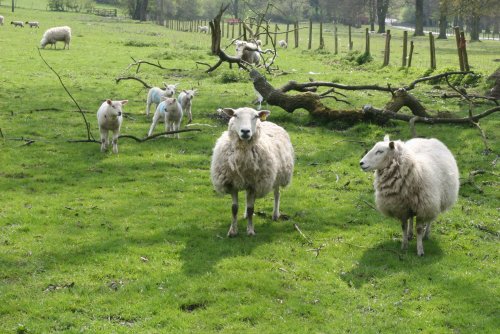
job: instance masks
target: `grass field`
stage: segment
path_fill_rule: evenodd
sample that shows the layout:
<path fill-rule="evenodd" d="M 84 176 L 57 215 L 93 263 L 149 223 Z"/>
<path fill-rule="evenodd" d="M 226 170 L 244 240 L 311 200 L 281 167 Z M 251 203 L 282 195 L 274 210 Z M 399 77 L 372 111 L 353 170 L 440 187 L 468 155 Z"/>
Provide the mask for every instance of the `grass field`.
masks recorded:
<path fill-rule="evenodd" d="M 0 27 L 0 132 L 0 333 L 418 333 L 495 333 L 500 326 L 499 214 L 498 163 L 500 119 L 496 113 L 480 122 L 493 153 L 485 154 L 480 132 L 474 127 L 451 125 L 417 125 L 418 135 L 440 138 L 456 156 L 463 183 L 457 205 L 434 222 L 432 238 L 424 243 L 426 256 L 418 258 L 414 240 L 407 252 L 400 251 L 401 225 L 373 210 L 373 175 L 361 172 L 358 163 L 364 152 L 387 133 L 397 139 L 410 139 L 408 124 L 396 122 L 384 127 L 363 123 L 346 129 L 312 119 L 305 110 L 290 114 L 272 106 L 269 119 L 288 129 L 297 154 L 293 183 L 282 192 L 282 211 L 290 219 L 272 223 L 272 195 L 256 201 L 255 237 L 226 238 L 231 218 L 230 198 L 214 194 L 208 171 L 213 144 L 227 126 L 210 117 L 218 107 L 250 106 L 255 94 L 246 73 L 224 67 L 209 75 L 195 61 L 216 63 L 209 53 L 210 39 L 207 35 L 172 31 L 150 23 L 140 23 L 121 18 L 110 19 L 81 13 L 49 13 L 39 1 L 19 0 L 14 14 L 3 0 L 0 13 L 10 20 L 40 20 L 41 29 L 16 29 L 8 24 Z M 115 82 L 116 76 L 135 75 L 135 67 L 128 69 L 131 58 L 158 61 L 170 71 L 143 65 L 137 75 L 153 85 L 178 82 L 181 89 L 194 87 L 200 91 L 193 103 L 194 123 L 210 124 L 198 132 L 181 134 L 180 140 L 165 138 L 140 143 L 124 138 L 119 141 L 120 154 L 101 153 L 97 143 L 71 143 L 66 140 L 87 138 L 83 119 L 55 76 L 40 59 L 37 48 L 44 30 L 50 26 L 70 24 L 74 34 L 70 50 L 41 50 L 42 55 L 57 72 L 88 118 L 94 138 L 98 136 L 95 112 L 105 98 L 130 99 L 121 133 L 145 137 L 151 121 L 144 115 L 146 92 L 136 81 Z M 325 51 L 307 50 L 303 39 L 300 48 L 281 51 L 277 63 L 288 75 L 267 78 L 275 87 L 294 79 L 303 83 L 311 78 L 350 84 L 404 85 L 425 74 L 428 67 L 427 38 L 415 39 L 417 53 L 411 69 L 402 70 L 396 47 L 389 67 L 381 68 L 383 36 L 372 36 L 373 62 L 360 66 L 347 61 L 345 43 L 339 55 L 333 55 L 331 39 Z M 492 61 L 500 55 L 500 42 L 487 41 L 468 45 L 470 64 L 482 77 L 473 92 L 483 95 L 487 88 L 486 78 L 499 64 Z M 449 111 L 458 116 L 467 116 L 468 104 L 436 98 L 448 86 L 442 84 L 419 84 L 413 93 L 432 111 Z M 458 68 L 453 40 L 436 42 L 438 71 Z M 348 100 L 355 108 L 367 104 L 382 107 L 390 96 L 374 92 L 348 92 Z M 363 29 L 355 31 L 354 48 L 363 51 Z M 470 171 L 485 170 L 472 183 L 467 183 Z M 474 106 L 475 113 L 492 107 L 487 103 Z M 393 45 L 399 45 L 402 32 L 394 32 Z M 296 223 L 309 239 L 310 243 L 292 227 Z M 329 100 L 331 106 L 344 109 L 350 106 Z M 340 27 L 343 41 L 347 29 Z M 247 222 L 240 219 L 240 232 Z M 35 141 L 27 146 L 26 137 Z"/>

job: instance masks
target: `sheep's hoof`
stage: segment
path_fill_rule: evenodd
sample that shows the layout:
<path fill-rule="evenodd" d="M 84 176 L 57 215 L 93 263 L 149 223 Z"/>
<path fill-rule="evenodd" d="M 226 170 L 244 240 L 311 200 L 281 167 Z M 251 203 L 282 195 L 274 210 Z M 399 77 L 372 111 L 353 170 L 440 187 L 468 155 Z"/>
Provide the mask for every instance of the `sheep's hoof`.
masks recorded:
<path fill-rule="evenodd" d="M 233 227 L 231 227 L 228 232 L 227 235 L 229 237 L 233 237 L 237 236 L 238 232 L 237 229 L 233 229 Z"/>
<path fill-rule="evenodd" d="M 424 252 L 422 251 L 423 252 L 418 252 L 418 256 L 423 257 L 424 256 Z"/>
<path fill-rule="evenodd" d="M 247 235 L 250 236 L 255 236 L 255 232 L 253 227 L 249 228 L 247 228 Z"/>
<path fill-rule="evenodd" d="M 402 242 L 401 249 L 402 250 L 407 250 L 408 248 L 408 243 Z"/>

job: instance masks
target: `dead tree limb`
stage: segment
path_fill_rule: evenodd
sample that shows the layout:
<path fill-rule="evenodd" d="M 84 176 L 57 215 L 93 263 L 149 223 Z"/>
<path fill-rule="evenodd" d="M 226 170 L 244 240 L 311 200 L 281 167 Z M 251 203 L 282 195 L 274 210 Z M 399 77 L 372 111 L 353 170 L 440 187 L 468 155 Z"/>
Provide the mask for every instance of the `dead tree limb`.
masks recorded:
<path fill-rule="evenodd" d="M 144 81 L 140 78 L 133 76 L 123 76 L 115 79 L 115 80 L 117 84 L 121 81 L 124 80 L 134 80 L 138 81 L 143 84 L 144 87 L 148 89 L 151 89 L 153 86 L 150 85 Z"/>
<path fill-rule="evenodd" d="M 119 138 L 129 138 L 134 140 L 138 142 L 144 142 L 161 136 L 166 135 L 179 133 L 188 132 L 198 131 L 198 132 L 203 130 L 200 129 L 181 129 L 183 130 L 169 131 L 168 131 L 160 133 L 145 137 L 146 138 L 139 138 L 135 136 L 131 135 L 120 135 Z"/>
<path fill-rule="evenodd" d="M 149 61 L 140 60 L 136 61 L 132 56 L 131 58 L 134 62 L 128 65 L 127 70 L 134 66 L 137 66 L 136 70 L 136 74 L 138 73 L 142 64 L 146 64 L 152 66 L 162 69 L 167 70 L 168 68 L 163 67 L 160 63 L 158 59 L 157 64 L 149 62 Z"/>

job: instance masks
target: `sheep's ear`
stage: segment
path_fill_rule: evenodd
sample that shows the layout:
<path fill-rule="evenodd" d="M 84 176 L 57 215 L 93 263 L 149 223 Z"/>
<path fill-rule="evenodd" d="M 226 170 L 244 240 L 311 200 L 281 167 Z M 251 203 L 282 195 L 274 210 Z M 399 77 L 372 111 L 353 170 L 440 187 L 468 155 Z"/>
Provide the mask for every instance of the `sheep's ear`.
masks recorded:
<path fill-rule="evenodd" d="M 183 90 L 181 91 L 187 94 L 188 92 L 185 90 Z"/>
<path fill-rule="evenodd" d="M 261 121 L 265 121 L 269 115 L 270 113 L 270 111 L 266 110 L 260 110 L 258 114 Z"/>
<path fill-rule="evenodd" d="M 175 86 L 173 87 L 177 87 L 179 84 L 179 83 L 177 83 L 173 85 Z"/>
<path fill-rule="evenodd" d="M 123 105 L 127 104 L 128 102 L 128 100 L 122 100 L 121 103 Z"/>
<path fill-rule="evenodd" d="M 389 136 L 390 135 L 385 135 L 384 137 L 384 141 L 390 141 Z"/>
<path fill-rule="evenodd" d="M 167 88 L 168 86 L 169 85 L 165 82 L 163 82 L 164 87 Z"/>
<path fill-rule="evenodd" d="M 223 110 L 222 111 L 227 115 L 230 117 L 233 117 L 235 112 L 235 110 L 231 108 L 223 108 Z"/>
<path fill-rule="evenodd" d="M 390 149 L 394 150 L 393 149 L 395 148 L 395 145 L 393 141 L 390 141 L 389 144 Z"/>
<path fill-rule="evenodd" d="M 106 101 L 108 105 L 112 105 L 112 100 L 111 99 L 107 99 Z"/>

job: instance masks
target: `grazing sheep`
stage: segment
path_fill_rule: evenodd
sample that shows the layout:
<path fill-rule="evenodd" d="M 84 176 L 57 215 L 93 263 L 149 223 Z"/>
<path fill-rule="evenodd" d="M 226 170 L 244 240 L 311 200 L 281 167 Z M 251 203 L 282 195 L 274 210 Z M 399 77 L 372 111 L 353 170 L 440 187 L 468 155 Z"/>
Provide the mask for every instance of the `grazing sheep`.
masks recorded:
<path fill-rule="evenodd" d="M 149 116 L 151 104 L 155 103 L 157 108 L 158 106 L 162 101 L 163 97 L 173 97 L 176 91 L 176 89 L 178 85 L 178 83 L 171 85 L 168 84 L 164 82 L 165 89 L 164 90 L 158 87 L 154 87 L 149 90 L 147 97 L 146 115 Z"/>
<path fill-rule="evenodd" d="M 3 27 L 4 23 L 4 16 L 0 15 L 0 25 L 2 25 Z"/>
<path fill-rule="evenodd" d="M 29 28 L 37 27 L 35 28 L 39 28 L 39 22 L 37 21 L 26 21 L 25 23 L 31 27 Z"/>
<path fill-rule="evenodd" d="M 62 26 L 60 27 L 55 27 L 47 29 L 45 32 L 40 43 L 41 48 L 45 48 L 46 45 L 49 44 L 57 49 L 56 43 L 63 40 L 64 44 L 63 50 L 67 46 L 69 51 L 69 46 L 71 39 L 71 28 L 67 26 Z"/>
<path fill-rule="evenodd" d="M 11 25 L 14 25 L 14 27 L 24 27 L 24 23 L 21 21 L 11 21 Z"/>
<path fill-rule="evenodd" d="M 163 119 L 165 124 L 165 131 L 179 131 L 183 115 L 183 111 L 180 102 L 175 98 L 169 98 L 163 97 L 164 101 L 161 102 L 158 106 L 153 117 L 153 120 L 149 131 L 147 136 L 151 136 L 156 125 L 160 119 Z M 179 136 L 178 133 L 174 135 L 178 140 Z"/>
<path fill-rule="evenodd" d="M 236 52 L 236 57 L 240 58 L 247 63 L 252 64 L 258 65 L 260 61 L 260 47 L 259 40 L 255 43 L 244 41 L 239 40 L 235 40 Z"/>
<path fill-rule="evenodd" d="M 101 146 L 101 152 L 106 151 L 109 141 L 108 137 L 109 131 L 113 131 L 112 139 L 113 153 L 118 153 L 118 145 L 117 145 L 120 129 L 123 119 L 122 106 L 129 102 L 127 100 L 117 101 L 113 101 L 109 99 L 101 104 L 97 112 L 97 116 L 98 124 L 100 132 Z"/>
<path fill-rule="evenodd" d="M 254 211 L 254 199 L 263 197 L 272 190 L 274 190 L 274 199 L 273 220 L 277 220 L 280 215 L 279 209 L 280 201 L 280 188 L 289 184 L 292 178 L 294 163 L 294 151 L 287 132 L 279 126 L 273 123 L 264 121 L 271 112 L 264 110 L 259 112 L 251 108 L 244 108 L 234 109 L 226 108 L 222 111 L 230 117 L 228 128 L 217 141 L 214 149 L 211 164 L 211 180 L 217 192 L 224 194 L 232 194 L 232 222 L 227 235 L 231 237 L 237 235 L 238 231 L 237 221 L 238 203 L 238 193 L 241 189 L 246 191 L 246 217 L 248 221 L 247 230 L 247 235 L 255 235 L 252 219 Z"/>
<path fill-rule="evenodd" d="M 183 112 L 187 114 L 188 118 L 188 124 L 192 122 L 192 100 L 194 97 L 197 90 L 184 90 L 179 94 L 178 99 L 179 103 L 180 102 Z"/>
<path fill-rule="evenodd" d="M 436 139 L 412 139 L 406 142 L 398 141 L 390 141 L 388 136 L 385 136 L 383 141 L 376 144 L 360 161 L 361 168 L 365 171 L 376 171 L 374 184 L 375 192 L 375 199 L 378 210 L 390 217 L 398 218 L 402 223 L 403 236 L 402 249 L 408 249 L 408 239 L 413 238 L 413 217 L 416 217 L 417 241 L 417 254 L 423 257 L 424 251 L 422 239 L 429 237 L 431 222 L 442 212 L 448 209 L 456 202 L 459 188 L 459 171 L 455 160 L 452 154 L 445 145 Z"/>
<path fill-rule="evenodd" d="M 286 49 L 288 46 L 287 42 L 284 40 L 279 40 L 278 43 L 279 46 Z"/>
<path fill-rule="evenodd" d="M 209 27 L 207 26 L 198 26 L 199 31 L 204 33 L 208 33 L 209 31 Z"/>

